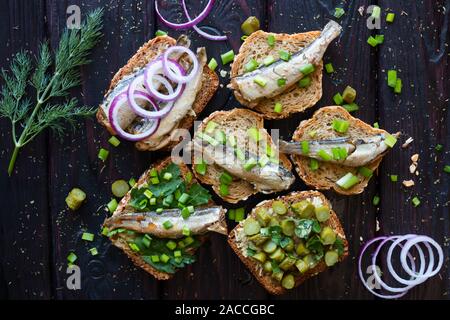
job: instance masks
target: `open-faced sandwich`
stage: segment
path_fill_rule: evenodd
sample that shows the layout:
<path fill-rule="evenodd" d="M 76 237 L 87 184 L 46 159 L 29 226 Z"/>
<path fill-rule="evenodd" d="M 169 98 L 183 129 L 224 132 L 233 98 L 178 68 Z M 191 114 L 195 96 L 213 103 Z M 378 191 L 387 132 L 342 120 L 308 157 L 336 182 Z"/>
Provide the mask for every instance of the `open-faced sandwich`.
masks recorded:
<path fill-rule="evenodd" d="M 262 31 L 253 32 L 244 42 L 232 65 L 230 89 L 232 88 L 237 99 L 240 103 L 260 113 L 267 119 L 276 119 L 285 118 L 294 113 L 301 112 L 317 103 L 322 95 L 322 58 L 328 46 L 341 33 L 341 25 L 331 20 L 324 28 L 322 32 L 318 31 L 288 35 L 284 34 L 267 33 Z"/>
<path fill-rule="evenodd" d="M 227 235 L 227 229 L 225 219 L 225 210 L 219 206 L 215 206 L 208 191 L 199 185 L 186 165 L 177 165 L 167 158 L 144 173 L 137 183 L 122 200 L 112 216 L 104 221 L 105 232 L 113 244 L 125 252 L 137 266 L 142 268 L 159 280 L 166 280 L 171 278 L 176 271 L 196 261 L 195 252 L 202 242 L 207 232 L 215 232 Z"/>
<path fill-rule="evenodd" d="M 383 129 L 374 128 L 362 121 L 353 117 L 343 108 L 339 106 L 331 106 L 322 108 L 315 112 L 312 118 L 301 122 L 293 136 L 293 142 L 288 143 L 280 141 L 279 147 L 282 152 L 292 154 L 292 159 L 299 176 L 309 185 L 319 189 L 333 189 L 339 193 L 348 195 L 361 193 L 367 185 L 374 172 L 378 167 L 383 157 L 396 143 L 398 134 L 391 135 Z"/>
<path fill-rule="evenodd" d="M 168 36 L 158 36 L 143 45 L 124 67 L 119 70 L 112 80 L 104 99 L 97 112 L 97 120 L 113 134 L 127 140 L 136 142 L 136 147 L 140 150 L 157 150 L 172 147 L 180 141 L 173 136 L 177 128 L 189 129 L 197 117 L 217 90 L 219 82 L 216 74 L 208 68 L 205 48 L 198 48 L 196 54 L 189 49 L 190 41 L 185 35 L 176 40 Z"/>
<path fill-rule="evenodd" d="M 249 216 L 231 231 L 228 242 L 234 251 L 266 290 L 272 294 L 282 294 L 296 287 L 309 278 L 323 271 L 341 261 L 348 255 L 348 244 L 342 227 L 336 214 L 332 209 L 330 204 L 323 194 L 316 191 L 293 192 L 293 193 L 273 200 L 263 201 L 254 208 Z"/>
<path fill-rule="evenodd" d="M 249 196 L 258 192 L 270 193 L 289 189 L 295 178 L 291 171 L 292 165 L 287 157 L 279 153 L 270 136 L 263 126 L 263 118 L 255 112 L 244 109 L 234 109 L 230 111 L 216 111 L 203 121 L 197 130 L 192 142 L 193 152 L 194 173 L 199 181 L 212 186 L 215 192 L 224 200 L 231 203 L 236 203 L 242 200 L 246 200 Z"/>

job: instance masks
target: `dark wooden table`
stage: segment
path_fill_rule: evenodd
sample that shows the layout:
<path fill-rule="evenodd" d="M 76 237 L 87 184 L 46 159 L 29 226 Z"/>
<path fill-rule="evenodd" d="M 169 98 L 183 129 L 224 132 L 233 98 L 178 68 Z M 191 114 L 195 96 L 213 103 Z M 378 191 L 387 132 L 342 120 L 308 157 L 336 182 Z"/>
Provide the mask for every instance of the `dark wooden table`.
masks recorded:
<path fill-rule="evenodd" d="M 333 75 L 324 74 L 322 99 L 310 110 L 286 120 L 266 122 L 266 128 L 280 128 L 283 137 L 289 138 L 300 121 L 309 118 L 319 107 L 333 104 L 332 96 L 349 85 L 357 89 L 360 110 L 354 115 L 371 124 L 377 122 L 390 132 L 402 131 L 401 142 L 384 159 L 377 174 L 363 194 L 349 197 L 326 192 L 342 221 L 350 243 L 350 257 L 344 262 L 304 284 L 282 298 L 295 299 L 374 299 L 358 280 L 356 258 L 363 242 L 377 235 L 416 233 L 432 236 L 445 248 L 445 264 L 439 274 L 406 295 L 406 299 L 447 299 L 450 288 L 449 250 L 450 228 L 449 203 L 449 175 L 443 172 L 444 164 L 450 164 L 450 116 L 449 21 L 450 1 L 366 1 L 217 0 L 213 11 L 204 24 L 225 32 L 229 37 L 229 42 L 217 43 L 205 40 L 189 31 L 195 46 L 206 46 L 208 55 L 219 60 L 219 54 L 232 48 L 237 52 L 241 43 L 240 25 L 247 16 L 254 15 L 261 19 L 263 30 L 291 33 L 320 29 L 332 17 L 335 7 L 342 3 L 346 13 L 340 21 L 345 29 L 340 40 L 334 43 L 326 53 L 325 62 L 332 62 L 336 70 Z M 109 135 L 92 119 L 84 120 L 75 132 L 68 133 L 61 142 L 48 132 L 41 135 L 20 153 L 13 177 L 7 177 L 6 169 L 12 147 L 9 122 L 1 118 L 0 185 L 1 202 L 0 227 L 0 298 L 21 299 L 213 299 L 244 299 L 271 298 L 253 278 L 227 245 L 224 237 L 214 235 L 199 252 L 198 263 L 177 273 L 172 281 L 158 282 L 136 267 L 106 239 L 98 235 L 99 227 L 106 215 L 103 205 L 111 199 L 110 186 L 115 179 L 137 177 L 155 160 L 167 154 L 137 152 L 129 142 L 112 149 L 107 142 Z M 154 36 L 156 29 L 168 30 L 155 18 L 154 1 L 102 0 L 0 0 L 0 67 L 6 68 L 13 53 L 23 48 L 36 52 L 39 43 L 47 38 L 54 49 L 67 20 L 66 8 L 73 4 L 80 5 L 83 16 L 90 10 L 101 6 L 105 8 L 104 38 L 92 55 L 93 63 L 82 70 L 82 86 L 73 92 L 87 105 L 98 105 L 112 76 L 143 43 Z M 66 288 L 66 256 L 72 250 L 77 253 L 82 274 L 82 290 L 71 291 Z M 227 110 L 239 106 L 229 90 L 223 87 L 200 116 L 204 117 L 216 110 Z M 75 214 L 67 210 L 64 200 L 68 192 L 77 185 L 88 193 L 88 202 Z M 377 31 L 366 28 L 367 14 L 361 15 L 357 10 L 376 3 L 383 9 L 382 29 Z M 396 96 L 386 84 L 387 69 L 397 69 L 404 85 L 402 94 Z M 182 20 L 179 1 L 160 1 L 162 10 L 168 18 Z M 99 249 L 99 255 L 93 258 L 87 251 L 91 244 L 80 239 L 83 230 L 98 234 L 93 245 Z M 385 43 L 374 49 L 365 42 L 374 33 L 385 34 Z M 417 177 L 409 172 L 410 157 L 417 152 L 420 157 Z M 105 167 L 97 158 L 99 147 L 107 147 L 112 151 Z M 388 9 L 396 14 L 395 22 L 389 26 L 384 20 L 384 11 Z M 200 12 L 205 1 L 188 1 L 192 13 Z M 265 196 L 257 196 L 245 203 L 248 210 Z M 402 187 L 401 181 L 413 179 L 417 185 L 411 188 Z M 411 198 L 418 195 L 422 204 L 415 209 L 411 203 Z M 410 136 L 414 141 L 406 150 L 399 146 Z M 295 190 L 307 190 L 306 186 L 297 178 Z M 382 198 L 378 208 L 371 204 L 375 194 Z M 436 153 L 434 148 L 437 143 L 444 144 L 444 152 Z M 398 174 L 399 183 L 390 182 L 389 174 Z M 175 36 L 181 33 L 169 30 L 170 35 Z M 224 85 L 229 80 L 221 77 Z"/>

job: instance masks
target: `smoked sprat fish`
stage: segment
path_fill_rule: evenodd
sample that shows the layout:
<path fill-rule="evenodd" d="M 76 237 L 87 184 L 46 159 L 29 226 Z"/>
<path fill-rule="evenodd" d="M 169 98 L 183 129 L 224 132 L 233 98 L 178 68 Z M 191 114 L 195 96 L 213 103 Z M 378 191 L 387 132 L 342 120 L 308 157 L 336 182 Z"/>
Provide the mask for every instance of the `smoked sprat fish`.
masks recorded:
<path fill-rule="evenodd" d="M 166 210 L 160 213 L 152 212 L 148 212 L 126 213 L 110 217 L 105 221 L 105 225 L 110 231 L 121 228 L 166 239 L 176 239 L 184 237 L 183 232 L 183 228 L 188 228 L 192 235 L 199 235 L 210 231 L 226 235 L 227 229 L 225 219 L 225 210 L 219 206 L 212 206 L 214 207 L 198 208 L 186 220 L 182 217 L 180 209 L 172 209 Z M 168 221 L 171 223 L 172 227 L 168 229 L 163 226 Z"/>
<path fill-rule="evenodd" d="M 319 37 L 306 47 L 295 53 L 288 59 L 283 60 L 281 59 L 268 66 L 261 67 L 253 71 L 236 77 L 231 80 L 230 88 L 239 91 L 244 99 L 248 101 L 254 101 L 263 98 L 270 98 L 278 95 L 296 83 L 305 76 L 306 71 L 302 72 L 305 68 L 311 70 L 311 67 L 316 66 L 321 60 L 328 46 L 342 31 L 342 27 L 335 21 L 330 21 L 324 28 Z M 279 79 L 283 79 L 284 85 L 279 85 Z"/>

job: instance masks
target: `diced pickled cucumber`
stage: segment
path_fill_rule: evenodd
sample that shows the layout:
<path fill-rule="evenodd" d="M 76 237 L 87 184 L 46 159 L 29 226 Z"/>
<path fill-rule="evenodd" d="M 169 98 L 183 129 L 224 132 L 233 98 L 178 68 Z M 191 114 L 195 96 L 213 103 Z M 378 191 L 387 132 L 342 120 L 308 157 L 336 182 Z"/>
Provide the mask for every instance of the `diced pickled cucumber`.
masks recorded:
<path fill-rule="evenodd" d="M 297 255 L 302 256 L 304 256 L 310 253 L 309 249 L 307 249 L 303 241 L 300 241 L 296 248 L 296 251 Z"/>
<path fill-rule="evenodd" d="M 285 255 L 284 251 L 280 248 L 279 247 L 276 251 L 271 254 L 270 255 L 269 257 L 273 260 L 277 262 L 281 262 L 285 257 Z"/>
<path fill-rule="evenodd" d="M 280 268 L 285 271 L 289 270 L 295 263 L 296 261 L 296 259 L 292 257 L 287 256 L 279 265 Z"/>
<path fill-rule="evenodd" d="M 324 245 L 333 245 L 336 240 L 336 234 L 331 227 L 327 226 L 325 226 L 322 230 L 320 234 L 320 236 L 321 240 Z"/>
<path fill-rule="evenodd" d="M 294 235 L 295 229 L 295 222 L 290 219 L 285 219 L 281 221 L 280 225 L 282 229 L 283 234 L 284 234 L 289 237 Z"/>
<path fill-rule="evenodd" d="M 270 237 L 264 236 L 261 234 L 256 234 L 254 235 L 249 237 L 249 240 L 253 242 L 255 245 L 260 246 L 266 242 L 269 238 Z"/>
<path fill-rule="evenodd" d="M 325 255 L 325 262 L 328 267 L 332 266 L 338 262 L 338 257 L 339 259 L 338 253 L 335 251 L 327 251 Z"/>
<path fill-rule="evenodd" d="M 305 261 L 301 260 L 297 260 L 295 264 L 295 265 L 299 271 L 301 273 L 305 273 L 309 268 L 308 264 Z"/>
<path fill-rule="evenodd" d="M 286 289 L 290 289 L 294 288 L 295 284 L 295 279 L 293 275 L 292 274 L 288 274 L 284 276 L 282 280 L 282 286 Z"/>
<path fill-rule="evenodd" d="M 256 209 L 256 218 L 260 225 L 262 226 L 266 226 L 270 223 L 271 219 L 271 217 L 268 213 L 266 208 L 262 207 Z"/>
<path fill-rule="evenodd" d="M 260 262 L 260 263 L 264 263 L 265 262 L 267 257 L 266 255 L 267 254 L 263 252 L 259 252 L 255 254 L 251 257 L 254 259 Z"/>
<path fill-rule="evenodd" d="M 320 206 L 315 208 L 315 213 L 316 217 L 319 222 L 324 222 L 328 220 L 330 216 L 330 208 L 327 206 Z"/>
<path fill-rule="evenodd" d="M 286 206 L 282 201 L 276 200 L 278 201 L 273 201 L 272 206 L 273 209 L 276 214 L 282 215 L 286 214 L 287 210 Z"/>
<path fill-rule="evenodd" d="M 250 217 L 245 220 L 243 225 L 244 231 L 244 233 L 248 236 L 254 235 L 259 233 L 261 228 L 259 224 L 255 219 Z"/>
<path fill-rule="evenodd" d="M 271 240 L 269 240 L 264 244 L 263 249 L 266 253 L 274 253 L 277 248 L 277 244 Z"/>
<path fill-rule="evenodd" d="M 291 205 L 292 210 L 297 214 L 303 219 L 309 218 L 313 215 L 314 211 L 314 206 L 311 202 L 306 200 L 302 200 Z"/>

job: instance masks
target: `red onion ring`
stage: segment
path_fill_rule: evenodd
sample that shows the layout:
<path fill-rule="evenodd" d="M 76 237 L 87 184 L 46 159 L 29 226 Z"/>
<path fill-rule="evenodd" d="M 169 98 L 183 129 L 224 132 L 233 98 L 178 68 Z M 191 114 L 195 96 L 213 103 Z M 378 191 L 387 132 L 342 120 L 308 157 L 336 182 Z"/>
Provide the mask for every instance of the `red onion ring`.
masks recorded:
<path fill-rule="evenodd" d="M 138 85 L 142 85 L 144 82 L 144 75 L 140 75 L 133 80 L 128 87 L 127 91 L 127 95 L 128 103 L 132 110 L 138 115 L 142 117 L 151 118 L 160 118 L 153 115 L 158 114 L 159 111 L 150 111 L 146 110 L 139 105 L 136 101 L 136 96 L 140 96 L 137 92 L 143 93 L 139 91 L 136 91 Z M 149 100 L 154 110 L 158 110 L 156 104 L 153 99 L 150 98 Z"/>
<path fill-rule="evenodd" d="M 180 29 L 187 29 L 192 27 L 196 25 L 202 21 L 207 17 L 211 10 L 213 6 L 215 1 L 213 0 L 209 0 L 204 10 L 194 19 L 187 21 L 189 22 L 179 24 L 175 23 L 173 23 L 165 19 L 160 12 L 158 6 L 158 1 L 155 1 L 155 10 L 159 18 L 163 23 L 172 28 L 177 30 Z"/>
<path fill-rule="evenodd" d="M 223 41 L 227 40 L 227 36 L 222 36 L 212 35 L 202 30 L 198 27 L 195 25 L 194 24 L 193 28 L 198 34 L 209 40 L 216 41 Z M 188 12 L 185 0 L 182 0 L 182 4 L 183 10 L 185 14 L 189 21 L 193 21 L 192 20 Z"/>
<path fill-rule="evenodd" d="M 126 92 L 122 92 L 113 99 L 109 108 L 108 117 L 109 115 L 109 121 L 114 131 L 122 138 L 129 141 L 139 141 L 149 137 L 156 132 L 160 124 L 160 120 L 158 119 L 153 120 L 153 124 L 145 131 L 141 133 L 137 134 L 130 134 L 120 127 L 120 125 L 117 120 L 118 111 L 123 104 L 128 102 L 128 96 Z M 147 93 L 140 91 L 136 91 L 135 95 L 151 103 L 152 103 L 151 97 Z M 153 105 L 157 110 L 157 107 L 154 103 Z"/>
<path fill-rule="evenodd" d="M 182 83 L 184 84 L 192 80 L 196 75 L 199 70 L 199 63 L 197 58 L 195 54 L 189 49 L 185 47 L 181 46 L 172 46 L 167 49 L 164 53 L 162 59 L 163 66 L 164 70 L 164 74 L 171 80 L 179 84 Z M 192 62 L 192 66 L 191 71 L 187 76 L 181 76 L 172 70 L 170 66 L 171 61 L 168 56 L 175 51 L 180 51 L 186 53 L 190 58 Z"/>
<path fill-rule="evenodd" d="M 158 91 L 155 87 L 153 83 L 154 77 L 159 74 L 163 73 L 164 69 L 162 59 L 157 59 L 149 64 L 146 68 L 144 72 L 144 80 L 147 90 L 151 96 L 157 100 L 166 102 L 175 100 L 181 95 L 184 88 L 183 84 L 179 83 L 174 91 L 171 84 L 165 79 L 159 78 L 158 82 L 159 82 L 165 87 L 169 94 L 163 94 Z M 167 63 L 167 69 L 169 69 L 177 75 L 182 76 L 185 72 L 183 68 L 177 63 L 170 59 Z"/>

